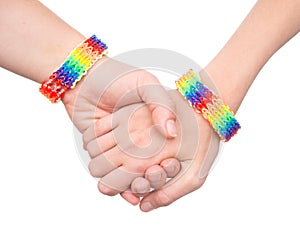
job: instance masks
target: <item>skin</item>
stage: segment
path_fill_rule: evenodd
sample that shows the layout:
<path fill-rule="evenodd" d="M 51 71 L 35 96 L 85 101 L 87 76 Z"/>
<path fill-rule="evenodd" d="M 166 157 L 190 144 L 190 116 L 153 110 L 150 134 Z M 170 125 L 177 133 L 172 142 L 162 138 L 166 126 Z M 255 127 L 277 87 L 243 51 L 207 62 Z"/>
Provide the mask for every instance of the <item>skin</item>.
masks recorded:
<path fill-rule="evenodd" d="M 259 0 L 239 28 L 225 46 L 206 68 L 207 71 L 225 102 L 236 112 L 253 81 L 261 69 L 271 56 L 292 37 L 299 32 L 300 24 L 300 0 Z M 82 35 L 69 26 L 37 1 L 29 1 L 3 0 L 1 6 L 0 31 L 7 34 L 1 34 L 0 39 L 1 50 L 0 61 L 1 66 L 23 76 L 38 82 L 45 80 L 56 67 L 62 63 L 69 52 L 80 42 L 84 39 Z M 159 207 L 168 205 L 188 193 L 200 187 L 204 182 L 206 178 L 199 179 L 199 171 L 210 144 L 203 144 L 199 154 L 185 173 L 181 176 L 180 180 L 149 194 L 142 199 L 140 206 L 143 211 L 150 211 Z M 156 112 L 152 117 L 155 122 L 162 126 L 163 132 L 167 137 L 174 137 L 177 132 L 173 121 L 169 132 L 167 128 L 166 120 L 175 120 L 175 115 L 165 110 L 151 107 L 152 113 Z M 73 116 L 74 104 L 78 91 L 70 91 L 63 100 L 69 115 Z M 112 112 L 91 104 L 86 106 L 96 107 L 108 115 Z M 55 34 L 60 33 L 64 35 L 64 40 L 55 38 Z M 163 111 L 163 120 L 158 122 L 159 116 Z M 47 22 L 47 33 L 44 32 L 44 22 Z M 158 82 L 148 75 L 151 82 Z M 146 82 L 140 81 L 140 87 Z M 48 56 L 43 59 L 39 56 Z M 94 123 L 95 119 L 89 119 Z M 173 110 L 175 106 L 170 106 Z M 25 43 L 26 48 L 22 47 Z"/>
<path fill-rule="evenodd" d="M 40 83 L 47 79 L 49 75 L 63 63 L 66 57 L 74 48 L 86 38 L 83 35 L 67 24 L 61 19 L 38 1 L 30 0 L 1 0 L 0 29 L 2 33 L 0 37 L 0 44 L 1 48 L 0 59 L 0 66 L 27 78 Z M 153 104 L 149 106 L 152 113 L 153 122 L 161 126 L 161 130 L 164 135 L 169 138 L 175 137 L 177 133 L 174 113 L 175 107 L 169 98 L 166 91 L 160 86 L 160 92 L 161 98 L 164 104 L 172 110 Z M 130 83 L 125 82 L 126 78 L 120 78 L 119 81 L 118 89 L 130 89 L 137 86 L 142 86 L 146 84 L 154 84 L 159 85 L 158 79 L 154 76 L 146 71 L 141 70 L 135 72 L 130 75 L 131 79 Z M 72 115 L 74 100 L 74 96 L 78 94 L 78 91 L 69 91 L 63 102 L 69 114 Z M 132 103 L 149 101 L 151 94 L 146 88 L 141 96 L 133 96 Z M 106 104 L 106 108 L 101 110 L 106 111 L 110 113 L 114 106 L 109 106 L 110 103 L 114 104 L 119 99 L 114 99 L 115 101 L 109 102 L 105 100 L 103 104 L 95 107 L 101 108 Z M 113 65 L 118 67 L 120 73 L 123 69 L 127 70 L 133 67 L 120 63 L 111 61 L 109 67 Z M 81 132 L 84 130 L 81 126 L 77 126 Z M 92 98 L 89 103 L 96 105 Z M 98 84 L 103 84 L 100 78 Z M 64 36 L 62 39 L 56 36 Z M 102 62 L 108 59 L 104 58 Z"/>
<path fill-rule="evenodd" d="M 164 90 L 161 85 L 156 82 L 153 75 L 145 71 L 114 60 L 106 58 L 102 60 L 95 66 L 91 70 L 84 80 L 66 94 L 63 100 L 68 113 L 73 122 L 82 133 L 87 132 L 83 135 L 84 147 L 94 161 L 90 164 L 90 170 L 92 176 L 99 178 L 105 175 L 104 171 L 112 169 L 113 162 L 105 162 L 99 155 L 108 148 L 112 148 L 113 140 L 113 136 L 108 135 L 104 138 L 93 141 L 96 137 L 95 134 L 98 130 L 102 134 L 109 133 L 112 123 L 107 123 L 106 119 L 109 119 L 112 113 L 116 110 L 137 102 L 141 102 L 140 97 L 149 103 L 160 102 L 160 106 L 169 107 L 175 104 L 167 94 L 167 98 L 162 97 Z M 166 176 L 171 177 L 176 175 L 180 169 L 180 165 L 176 159 L 163 158 L 149 159 L 146 161 L 140 161 L 132 162 L 129 168 L 125 167 L 123 171 L 130 171 L 136 174 L 131 177 L 131 181 L 137 177 L 148 175 L 149 183 L 152 187 L 157 188 L 161 187 L 166 181 Z M 156 108 L 154 104 L 147 105 L 152 116 L 147 120 L 154 124 L 162 120 L 160 116 L 164 116 L 166 112 L 163 107 Z M 103 165 L 97 169 L 91 166 L 96 161 L 102 161 Z M 106 181 L 108 185 L 113 186 L 117 178 L 110 177 L 110 181 Z M 162 178 L 157 180 L 154 176 L 157 175 L 158 163 Z M 163 136 L 161 128 L 158 129 L 157 135 Z M 137 204 L 138 202 L 136 197 L 131 204 Z M 126 119 L 130 116 L 121 117 L 120 119 Z M 98 123 L 102 118 L 104 122 Z M 123 164 L 117 163 L 118 167 Z M 119 182 L 127 183 L 125 180 Z M 120 125 L 126 125 L 125 122 Z M 122 187 L 123 191 L 127 190 Z M 155 116 L 159 116 L 157 120 Z M 140 171 L 136 171 L 137 167 Z"/>
<path fill-rule="evenodd" d="M 193 181 L 201 184 L 204 182 L 210 168 L 218 152 L 220 139 L 201 115 L 193 111 L 180 94 L 176 91 L 169 91 L 171 97 L 180 111 L 177 112 L 177 127 L 180 131 L 178 136 L 173 139 L 166 139 L 160 134 L 156 134 L 151 119 L 151 113 L 145 105 L 132 105 L 124 107 L 110 116 L 101 119 L 97 121 L 97 125 L 105 127 L 96 129 L 92 128 L 88 129 L 84 134 L 84 138 L 87 142 L 87 151 L 96 153 L 98 149 L 99 154 L 94 154 L 89 166 L 92 175 L 101 179 L 98 185 L 99 190 L 104 194 L 112 196 L 121 193 L 124 198 L 134 205 L 133 201 L 139 201 L 139 196 L 147 195 L 150 190 L 149 186 L 158 189 L 164 185 L 166 178 L 162 166 L 167 163 L 175 159 L 179 160 L 182 166 L 181 173 L 161 189 L 174 184 L 185 181 L 185 173 L 189 171 L 189 178 L 193 176 Z M 134 150 L 135 147 L 143 147 L 151 145 L 151 148 L 142 149 L 142 154 Z M 161 162 L 161 163 L 148 169 L 147 165 L 148 160 L 150 165 L 156 162 Z M 146 178 L 136 178 L 136 176 L 145 172 L 146 171 Z M 197 166 L 194 170 L 191 166 Z"/>
<path fill-rule="evenodd" d="M 223 48 L 205 69 L 214 83 L 223 99 L 231 108 L 236 113 L 243 99 L 258 73 L 275 52 L 300 31 L 300 0 L 259 0 L 233 35 Z M 147 212 L 160 207 L 166 206 L 183 196 L 202 186 L 203 182 L 192 179 L 189 175 L 197 172 L 197 164 L 193 164 L 180 180 L 165 188 L 155 191 L 144 197 L 140 204 L 141 210 Z"/>
<path fill-rule="evenodd" d="M 180 110 L 177 115 L 177 127 L 180 131 L 178 136 L 173 139 L 166 139 L 159 133 L 158 129 L 154 127 L 151 118 L 151 113 L 145 105 L 131 105 L 124 107 L 113 114 L 97 121 L 97 125 L 102 126 L 102 128 L 89 128 L 84 134 L 84 139 L 88 152 L 92 153 L 89 169 L 94 177 L 102 178 L 99 187 L 101 191 L 109 195 L 114 195 L 128 189 L 135 174 L 142 174 L 154 163 L 159 163 L 163 165 L 168 163 L 175 158 L 182 162 L 190 161 L 196 157 L 198 149 L 206 143 L 209 144 L 209 141 L 218 143 L 219 139 L 216 134 L 212 134 L 212 130 L 206 121 L 198 114 L 193 111 L 182 97 L 177 91 L 170 91 L 169 94 Z M 151 187 L 157 188 L 161 187 L 161 178 L 165 179 L 157 168 L 155 175 L 146 176 L 150 181 Z M 106 179 L 112 178 L 112 176 L 123 176 L 114 184 Z M 108 187 L 114 188 L 112 192 L 103 191 L 104 188 L 108 190 Z M 219 149 L 215 143 L 213 149 Z M 133 188 L 137 188 L 136 184 L 132 184 Z M 162 163 L 160 159 L 165 159 Z M 102 185 L 106 182 L 106 187 Z M 145 193 L 145 191 L 137 193 Z M 98 146 L 101 145 L 101 150 Z M 207 134 L 202 133 L 207 132 Z"/>
<path fill-rule="evenodd" d="M 38 1 L 30 0 L 3 0 L 0 4 L 0 31 L 5 34 L 0 34 L 0 66 L 36 82 L 41 83 L 56 69 L 62 64 L 69 53 L 76 46 L 86 38 L 83 35 L 67 24 L 61 19 Z M 168 138 L 173 138 L 177 135 L 177 131 L 175 123 L 176 118 L 174 114 L 175 106 L 166 92 L 159 83 L 158 79 L 147 71 L 139 70 L 134 71 L 134 67 L 103 57 L 96 66 L 105 65 L 105 69 L 101 68 L 102 74 L 99 73 L 95 80 L 83 86 L 83 82 L 87 82 L 84 77 L 74 90 L 70 90 L 64 97 L 62 101 L 71 119 L 79 131 L 83 132 L 97 120 L 102 118 L 112 113 L 124 89 L 129 90 L 139 87 L 139 91 L 134 92 L 128 100 L 130 103 L 143 102 L 161 102 L 165 107 L 154 104 L 149 104 L 149 109 L 154 123 L 161 126 L 160 132 Z M 123 74 L 128 71 L 133 71 L 123 76 L 118 78 L 117 84 L 110 91 L 106 91 L 100 102 L 97 101 L 103 92 L 106 86 L 110 82 L 104 82 L 108 74 L 113 73 Z M 157 99 L 153 99 L 151 91 L 142 87 L 149 84 L 156 85 L 157 95 Z M 170 170 L 166 167 L 163 174 L 170 176 L 174 176 L 176 172 Z M 88 77 L 93 71 L 97 76 L 97 68 L 100 73 L 99 67 L 95 67 L 89 72 Z M 178 173 L 178 162 L 169 160 L 169 164 L 177 165 L 177 171 Z M 56 36 L 64 36 L 62 39 Z M 84 91 L 80 92 L 81 86 Z"/>
<path fill-rule="evenodd" d="M 224 101 L 236 112 L 247 92 L 257 75 L 266 63 L 272 56 L 279 49 L 288 41 L 300 31 L 300 0 L 288 0 L 284 1 L 278 0 L 259 0 L 255 5 L 248 15 L 233 35 L 218 54 L 208 65 L 205 70 L 210 77 Z M 199 179 L 198 173 L 203 161 L 203 155 L 195 159 L 187 171 L 180 177 L 180 181 L 168 185 L 145 196 L 140 203 L 141 210 L 147 212 L 160 207 L 168 205 L 185 195 L 201 187 L 206 178 Z M 107 193 L 111 193 L 112 190 L 105 189 Z M 200 147 L 208 149 L 209 145 Z M 128 201 L 132 200 L 127 198 Z"/>

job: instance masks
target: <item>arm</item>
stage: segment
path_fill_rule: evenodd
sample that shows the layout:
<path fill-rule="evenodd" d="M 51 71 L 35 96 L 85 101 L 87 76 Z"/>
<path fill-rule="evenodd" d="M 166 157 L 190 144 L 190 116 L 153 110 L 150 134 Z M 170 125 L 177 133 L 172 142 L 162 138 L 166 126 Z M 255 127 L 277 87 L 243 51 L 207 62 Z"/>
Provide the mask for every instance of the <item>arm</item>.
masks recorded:
<path fill-rule="evenodd" d="M 235 112 L 237 110 L 251 85 L 262 68 L 275 52 L 289 40 L 300 31 L 300 0 L 288 0 L 284 1 L 278 0 L 259 0 L 252 10 L 234 34 L 219 53 L 207 66 L 206 70 L 214 82 L 226 103 L 230 105 Z"/>
<path fill-rule="evenodd" d="M 264 65 L 277 50 L 296 34 L 300 31 L 300 0 L 288 0 L 284 1 L 276 0 L 259 0 L 241 25 L 219 53 L 208 65 L 205 69 L 212 79 L 225 102 L 230 105 L 233 110 L 237 111 L 243 99 L 256 76 Z M 173 184 L 151 193 L 143 199 L 140 206 L 143 211 L 150 211 L 156 208 L 170 204 L 179 198 L 201 187 L 206 178 L 199 176 L 201 165 L 196 164 L 207 161 L 206 156 L 202 155 L 194 161 L 197 162 L 190 167 L 180 179 Z M 206 152 L 209 152 L 208 146 L 200 146 L 200 150 L 206 147 Z M 205 130 L 205 134 L 210 130 Z M 202 137 L 204 132 L 202 130 Z"/>
<path fill-rule="evenodd" d="M 60 66 L 71 51 L 81 42 L 86 38 L 79 33 L 38 1 L 30 0 L 1 0 L 0 17 L 0 45 L 1 49 L 0 56 L 0 66 L 28 78 L 40 83 L 47 79 L 50 74 Z M 173 112 L 162 107 L 154 104 L 150 106 L 154 122 L 162 127 L 164 134 L 168 137 L 173 138 L 176 134 L 174 106 L 167 93 L 159 83 L 158 79 L 148 72 L 140 70 L 135 73 L 131 74 L 130 82 L 125 78 L 121 79 L 116 89 L 120 90 L 135 88 L 138 86 L 142 87 L 148 84 L 154 84 L 158 86 L 160 100 L 154 99 L 150 90 L 146 90 L 141 93 L 138 93 L 130 99 L 133 102 L 148 102 L 154 100 L 153 102 L 164 102 Z M 79 109 L 85 113 L 90 112 L 90 114 L 82 114 L 82 118 L 77 118 L 86 125 L 84 125 L 76 121 L 74 123 L 81 132 L 91 124 L 94 120 L 94 116 L 91 110 L 98 108 L 102 115 L 100 117 L 108 113 L 106 109 L 100 108 L 104 106 L 95 102 L 100 96 L 106 84 L 98 73 L 97 78 L 96 89 L 92 86 L 86 89 L 89 102 Z M 68 91 L 63 100 L 69 116 L 73 116 L 75 100 L 80 94 L 77 87 L 73 90 Z M 110 61 L 110 64 L 106 64 L 106 71 L 114 72 L 130 70 L 134 68 L 121 63 Z M 110 98 L 109 106 L 107 106 L 107 101 L 104 105 L 110 110 L 114 108 L 119 96 L 115 98 Z M 91 99 L 92 93 L 96 93 L 96 98 Z M 80 81 L 85 81 L 88 76 Z M 85 118 L 87 115 L 92 117 Z"/>
<path fill-rule="evenodd" d="M 40 83 L 44 80 L 63 62 L 70 51 L 79 43 L 84 40 L 84 36 L 75 30 L 38 1 L 26 0 L 1 0 L 0 29 L 1 33 L 0 38 L 0 66 L 30 79 Z"/>

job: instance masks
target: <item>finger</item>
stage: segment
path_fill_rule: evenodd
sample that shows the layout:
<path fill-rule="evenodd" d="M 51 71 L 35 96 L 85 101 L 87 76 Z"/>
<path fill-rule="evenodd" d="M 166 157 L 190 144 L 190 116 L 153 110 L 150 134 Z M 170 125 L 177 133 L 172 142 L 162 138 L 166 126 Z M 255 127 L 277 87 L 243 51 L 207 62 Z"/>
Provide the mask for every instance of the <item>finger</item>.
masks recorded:
<path fill-rule="evenodd" d="M 94 158 L 99 155 L 111 149 L 117 145 L 117 144 L 115 141 L 115 140 L 113 132 L 110 132 L 93 140 L 86 145 L 86 149 L 88 152 L 91 158 Z"/>
<path fill-rule="evenodd" d="M 122 166 L 112 171 L 108 174 L 101 178 L 101 180 L 99 183 L 99 188 L 100 192 L 106 195 L 112 196 L 125 191 L 125 190 L 129 189 L 131 184 L 134 179 L 140 176 L 142 176 L 142 174 L 134 173 L 129 172 L 125 170 L 126 169 Z"/>
<path fill-rule="evenodd" d="M 121 197 L 131 204 L 134 205 L 134 206 L 139 204 L 140 202 L 140 197 L 137 196 L 129 190 L 128 190 L 124 192 L 123 192 L 119 195 L 123 196 Z"/>
<path fill-rule="evenodd" d="M 116 146 L 102 154 L 100 154 L 93 158 L 90 162 L 88 167 L 91 175 L 98 178 L 103 178 L 111 172 L 115 171 L 117 169 L 122 166 L 129 156 L 125 155 L 122 150 L 120 150 L 119 146 Z M 137 164 L 141 164 L 140 160 Z"/>
<path fill-rule="evenodd" d="M 131 192 L 138 195 L 139 196 L 144 196 L 144 195 L 149 193 L 151 189 L 150 183 L 146 178 L 142 177 L 137 177 L 139 178 L 134 179 L 131 184 Z"/>
<path fill-rule="evenodd" d="M 147 178 L 141 177 L 135 179 L 131 184 L 131 190 L 132 192 L 137 194 L 140 196 L 144 196 L 144 195 L 149 193 L 150 192 L 150 188 L 151 186 L 155 188 L 156 189 L 164 185 L 166 181 L 166 177 L 164 176 L 171 177 L 175 177 L 179 172 L 181 167 L 180 163 L 177 159 L 173 158 L 168 159 L 164 160 L 160 164 L 162 168 L 161 168 L 157 165 L 151 167 L 147 169 L 147 174 L 148 172 Z M 160 171 L 164 171 L 165 173 L 161 172 L 162 176 L 163 176 L 160 183 L 158 184 L 154 181 L 150 182 L 151 177 L 149 178 L 152 174 L 154 175 L 152 179 L 157 177 L 158 173 L 158 169 Z"/>
<path fill-rule="evenodd" d="M 100 154 L 91 160 L 88 166 L 90 173 L 93 177 L 100 178 L 108 174 L 112 171 L 118 168 L 120 165 L 114 163 L 105 155 L 107 154 Z"/>
<path fill-rule="evenodd" d="M 170 159 L 163 160 L 160 164 L 162 168 L 163 168 L 166 173 L 168 178 L 172 178 L 176 176 L 179 172 L 181 168 L 180 162 L 177 159 L 173 158 L 168 158 Z"/>
<path fill-rule="evenodd" d="M 146 170 L 145 177 L 149 182 L 152 188 L 157 189 L 161 188 L 166 182 L 167 175 L 163 168 L 162 167 L 158 165 L 154 165 Z"/>
<path fill-rule="evenodd" d="M 90 142 L 98 137 L 99 137 L 112 131 L 115 127 L 114 125 L 113 127 L 112 114 L 110 114 L 98 120 L 93 124 L 83 133 L 83 138 L 84 148 L 86 151 L 86 145 Z"/>
<path fill-rule="evenodd" d="M 189 193 L 201 187 L 205 181 L 207 176 L 202 174 L 203 170 L 207 170 L 207 160 L 210 167 L 212 160 L 216 158 L 218 151 L 214 149 L 218 149 L 220 140 L 216 134 L 213 134 L 209 141 L 202 143 L 201 147 L 198 151 L 199 154 L 194 157 L 198 160 L 183 161 L 179 163 L 181 163 L 181 169 L 179 174 L 169 182 L 162 188 L 151 193 L 142 199 L 140 206 L 141 210 L 147 212 L 159 207 L 166 206 L 172 203 L 176 200 Z"/>
<path fill-rule="evenodd" d="M 163 206 L 167 206 L 176 200 L 185 195 L 201 187 L 204 182 L 205 182 L 205 178 L 199 178 L 199 166 L 193 161 L 190 167 L 181 175 L 180 175 L 178 179 L 171 184 L 169 184 L 165 187 L 150 193 L 150 194 L 143 198 L 141 202 L 140 207 L 142 211 L 147 212 L 152 210 Z"/>
<path fill-rule="evenodd" d="M 152 115 L 153 123 L 160 126 L 164 135 L 169 138 L 173 138 L 177 136 L 177 130 L 175 122 L 176 122 L 176 117 L 174 113 L 176 112 L 176 108 L 174 103 L 169 95 L 162 85 L 160 84 L 158 79 L 153 75 L 148 72 L 144 72 L 138 84 L 138 93 L 142 100 L 149 105 Z"/>
<path fill-rule="evenodd" d="M 110 196 L 114 196 L 119 193 L 117 192 L 119 191 L 117 191 L 113 188 L 110 187 L 112 186 L 107 185 L 104 183 L 100 181 L 98 183 L 98 189 L 102 194 Z"/>

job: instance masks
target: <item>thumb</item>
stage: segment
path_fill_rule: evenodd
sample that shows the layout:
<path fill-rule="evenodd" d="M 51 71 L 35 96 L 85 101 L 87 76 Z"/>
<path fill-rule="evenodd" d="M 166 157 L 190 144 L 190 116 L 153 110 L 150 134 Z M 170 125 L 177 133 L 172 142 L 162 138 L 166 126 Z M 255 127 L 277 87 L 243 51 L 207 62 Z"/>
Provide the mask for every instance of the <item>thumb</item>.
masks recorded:
<path fill-rule="evenodd" d="M 197 155 L 194 156 L 194 160 L 189 160 L 181 161 L 181 173 L 169 182 L 161 189 L 151 192 L 150 194 L 143 198 L 140 204 L 141 211 L 147 212 L 157 208 L 169 205 L 178 199 L 198 189 L 203 185 L 206 180 L 209 170 L 215 158 L 217 157 L 219 148 L 220 140 L 217 134 L 213 134 L 212 136 L 205 141 L 201 141 L 198 151 Z M 205 134 L 201 134 L 204 139 L 206 138 Z M 207 133 L 211 132 L 210 128 Z"/>
<path fill-rule="evenodd" d="M 151 74 L 147 74 L 141 81 L 143 82 L 139 84 L 138 89 L 138 93 L 142 101 L 149 105 L 150 110 L 152 114 L 152 119 L 154 124 L 160 126 L 163 134 L 168 138 L 173 138 L 177 136 L 176 117 L 175 113 L 176 107 L 173 101 L 169 95 L 166 89 L 160 84 L 158 80 L 155 76 Z"/>
<path fill-rule="evenodd" d="M 151 104 L 149 106 L 152 113 L 152 119 L 154 124 L 160 126 L 161 128 L 162 133 L 168 138 L 173 138 L 177 136 L 176 118 L 175 114 L 171 111 L 166 106 L 162 106 L 158 104 Z M 171 102 L 168 106 L 172 106 Z"/>

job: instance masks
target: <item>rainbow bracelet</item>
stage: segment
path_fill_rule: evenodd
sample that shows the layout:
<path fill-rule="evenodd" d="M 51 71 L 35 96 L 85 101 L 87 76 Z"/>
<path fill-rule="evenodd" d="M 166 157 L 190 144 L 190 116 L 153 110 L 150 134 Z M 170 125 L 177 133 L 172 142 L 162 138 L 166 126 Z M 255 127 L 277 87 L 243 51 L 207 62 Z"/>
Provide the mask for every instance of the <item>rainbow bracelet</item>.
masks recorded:
<path fill-rule="evenodd" d="M 239 124 L 235 118 L 233 113 L 228 106 L 224 104 L 221 98 L 215 94 L 201 82 L 201 80 L 197 74 L 191 70 L 181 77 L 176 83 L 177 89 L 185 98 L 195 110 L 197 112 L 202 114 L 205 119 L 207 119 L 210 124 L 215 130 L 219 135 L 221 139 L 225 141 L 229 141 L 233 135 L 235 135 L 240 128 Z"/>
<path fill-rule="evenodd" d="M 107 47 L 105 43 L 104 43 L 94 35 L 77 46 L 69 55 L 65 61 L 60 67 L 59 69 L 52 73 L 52 74 L 48 79 L 43 82 L 40 88 L 40 92 L 44 95 L 53 103 L 55 103 L 62 99 L 66 91 L 71 88 L 74 88 L 76 84 L 99 59 L 103 57 L 103 55 L 107 53 Z"/>

